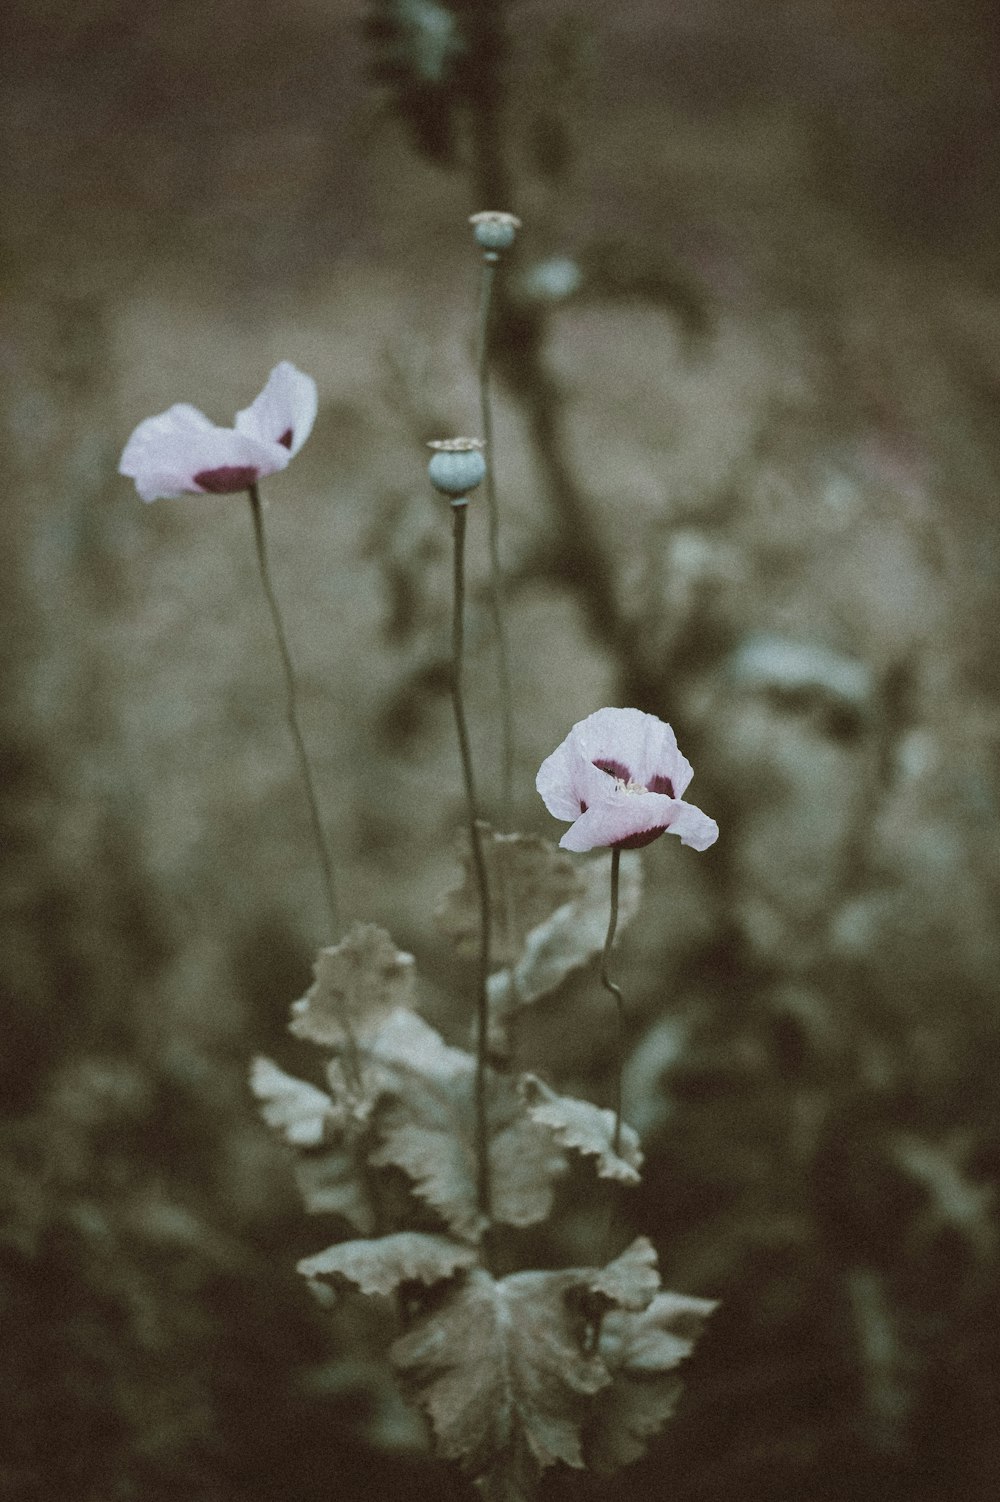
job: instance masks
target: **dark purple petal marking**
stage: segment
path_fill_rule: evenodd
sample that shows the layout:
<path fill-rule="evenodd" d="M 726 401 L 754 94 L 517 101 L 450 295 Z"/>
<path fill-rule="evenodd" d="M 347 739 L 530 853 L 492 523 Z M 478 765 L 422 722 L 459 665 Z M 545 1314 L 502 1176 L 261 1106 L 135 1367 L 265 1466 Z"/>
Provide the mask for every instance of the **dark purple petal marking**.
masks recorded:
<path fill-rule="evenodd" d="M 216 468 L 198 472 L 193 477 L 193 482 L 203 491 L 215 494 L 231 493 L 248 489 L 258 478 L 258 469 L 251 466 L 221 466 Z"/>
<path fill-rule="evenodd" d="M 647 845 L 664 833 L 669 826 L 661 825 L 612 843 L 610 848 L 614 849 L 629 850 L 641 848 Z"/>
<path fill-rule="evenodd" d="M 632 779 L 628 768 L 622 763 L 614 759 L 606 758 L 593 759 L 593 765 L 604 772 L 627 783 Z"/>
<path fill-rule="evenodd" d="M 277 442 L 290 450 L 292 446 L 293 438 L 293 429 L 289 428 L 278 438 Z"/>
<path fill-rule="evenodd" d="M 587 810 L 588 806 L 585 801 L 581 800 L 580 803 L 580 815 L 584 814 Z"/>
<path fill-rule="evenodd" d="M 662 774 L 656 774 L 647 785 L 647 791 L 655 793 L 664 794 L 671 798 L 676 797 L 671 779 L 667 776 Z"/>

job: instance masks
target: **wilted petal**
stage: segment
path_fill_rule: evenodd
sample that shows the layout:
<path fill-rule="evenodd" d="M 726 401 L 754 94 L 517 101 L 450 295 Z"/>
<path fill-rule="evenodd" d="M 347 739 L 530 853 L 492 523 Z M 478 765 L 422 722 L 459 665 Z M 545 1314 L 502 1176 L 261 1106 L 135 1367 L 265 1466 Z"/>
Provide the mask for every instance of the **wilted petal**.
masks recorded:
<path fill-rule="evenodd" d="M 237 431 L 269 443 L 277 443 L 286 448 L 290 457 L 296 455 L 311 433 L 317 412 L 318 402 L 316 383 L 311 377 L 298 370 L 291 362 L 281 361 L 271 372 L 266 385 L 250 406 L 236 414 L 235 425 Z"/>
<path fill-rule="evenodd" d="M 178 404 L 161 414 L 144 420 L 135 428 L 124 449 L 118 471 L 134 480 L 138 494 L 145 501 L 176 497 L 186 493 L 225 493 L 245 489 L 256 480 L 286 467 L 290 456 L 288 450 L 230 429 L 216 427 L 195 408 L 187 404 Z"/>

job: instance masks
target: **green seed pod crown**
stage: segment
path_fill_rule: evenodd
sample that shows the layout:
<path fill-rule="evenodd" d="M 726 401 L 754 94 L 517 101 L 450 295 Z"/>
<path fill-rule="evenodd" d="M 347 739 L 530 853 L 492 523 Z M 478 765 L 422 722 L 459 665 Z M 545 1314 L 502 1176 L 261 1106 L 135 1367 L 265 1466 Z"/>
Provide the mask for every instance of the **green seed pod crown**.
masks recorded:
<path fill-rule="evenodd" d="M 469 221 L 472 225 L 475 240 L 485 251 L 498 252 L 509 248 L 513 243 L 521 223 L 520 219 L 510 213 L 495 211 L 484 211 L 471 216 Z"/>
<path fill-rule="evenodd" d="M 461 499 L 481 483 L 486 473 L 486 462 L 483 452 L 484 445 L 482 440 L 467 438 L 432 441 L 428 446 L 435 450 L 429 462 L 428 472 L 431 482 L 439 492 L 454 499 Z"/>

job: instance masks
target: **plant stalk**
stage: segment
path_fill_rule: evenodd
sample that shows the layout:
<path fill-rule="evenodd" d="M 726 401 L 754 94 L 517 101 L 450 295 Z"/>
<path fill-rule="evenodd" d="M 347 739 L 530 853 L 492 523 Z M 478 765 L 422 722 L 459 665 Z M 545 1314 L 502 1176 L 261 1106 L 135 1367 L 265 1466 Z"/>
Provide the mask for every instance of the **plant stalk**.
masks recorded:
<path fill-rule="evenodd" d="M 462 684 L 464 641 L 464 563 L 467 505 L 465 497 L 453 501 L 453 598 L 451 692 L 464 781 L 471 849 L 478 891 L 480 912 L 480 934 L 477 1003 L 475 1095 L 477 1175 L 477 1204 L 487 1223 L 492 1219 L 488 1124 L 486 1095 L 488 1031 L 489 1024 L 488 979 L 490 962 L 491 922 L 489 882 L 483 849 Z"/>
<path fill-rule="evenodd" d="M 617 984 L 610 979 L 608 972 L 609 960 L 618 922 L 619 892 L 620 848 L 612 847 L 612 857 L 610 879 L 610 910 L 608 927 L 601 960 L 600 977 L 602 986 L 616 999 L 615 1093 L 615 1123 L 612 1147 L 615 1154 L 620 1154 L 622 1124 L 624 1054 L 624 1012 L 623 995 Z"/>
<path fill-rule="evenodd" d="M 511 828 L 514 764 L 513 698 L 509 646 L 505 616 L 500 548 L 500 521 L 495 469 L 492 410 L 489 375 L 489 341 L 493 286 L 496 278 L 497 261 L 484 254 L 480 302 L 477 363 L 478 367 L 481 433 L 485 443 L 486 474 L 485 482 L 488 516 L 488 542 L 490 566 L 490 598 L 496 644 L 500 697 L 501 731 L 500 832 L 509 833 Z"/>
<path fill-rule="evenodd" d="M 324 831 L 312 774 L 298 715 L 296 682 L 288 643 L 270 572 L 259 490 L 255 482 L 248 491 L 260 577 L 270 611 L 282 665 L 286 692 L 286 717 L 295 747 L 310 816 L 315 845 L 319 861 L 332 938 L 336 942 L 340 932 L 340 922 L 330 850 Z"/>

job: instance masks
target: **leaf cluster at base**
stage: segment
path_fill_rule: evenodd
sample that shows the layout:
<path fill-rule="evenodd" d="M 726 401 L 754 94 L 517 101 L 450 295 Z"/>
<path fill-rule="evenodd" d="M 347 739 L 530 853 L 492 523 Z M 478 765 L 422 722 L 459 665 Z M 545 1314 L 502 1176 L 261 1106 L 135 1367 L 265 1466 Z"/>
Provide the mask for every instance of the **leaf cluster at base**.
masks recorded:
<path fill-rule="evenodd" d="M 391 1355 L 408 1395 L 427 1413 L 440 1455 L 458 1461 L 491 1502 L 526 1502 L 542 1470 L 556 1463 L 608 1471 L 636 1458 L 673 1409 L 679 1388 L 676 1368 L 692 1348 L 711 1303 L 661 1291 L 654 1249 L 641 1237 L 606 1267 L 517 1272 L 498 1279 L 485 1267 L 481 1247 L 485 1226 L 476 1191 L 476 1059 L 450 1045 L 414 1011 L 413 958 L 396 950 L 388 934 L 372 925 L 356 925 L 340 944 L 320 953 L 314 986 L 293 1008 L 292 1031 L 334 1052 L 326 1067 L 326 1090 L 290 1075 L 266 1059 L 255 1060 L 250 1080 L 266 1121 L 294 1152 L 298 1182 L 309 1211 L 335 1214 L 358 1233 L 300 1261 L 299 1269 L 328 1300 L 348 1293 L 394 1299 L 409 1322 Z M 547 1219 L 569 1150 L 579 1152 L 600 1177 L 621 1184 L 636 1184 L 642 1160 L 637 1134 L 625 1124 L 616 1145 L 614 1113 L 557 1093 L 537 1076 L 486 1071 L 493 1220 L 521 1228 Z M 565 873 L 534 847 L 518 857 L 532 876 L 532 919 L 551 900 L 537 871 L 549 872 L 557 896 L 566 892 Z M 552 915 L 528 933 L 544 931 Z"/>

